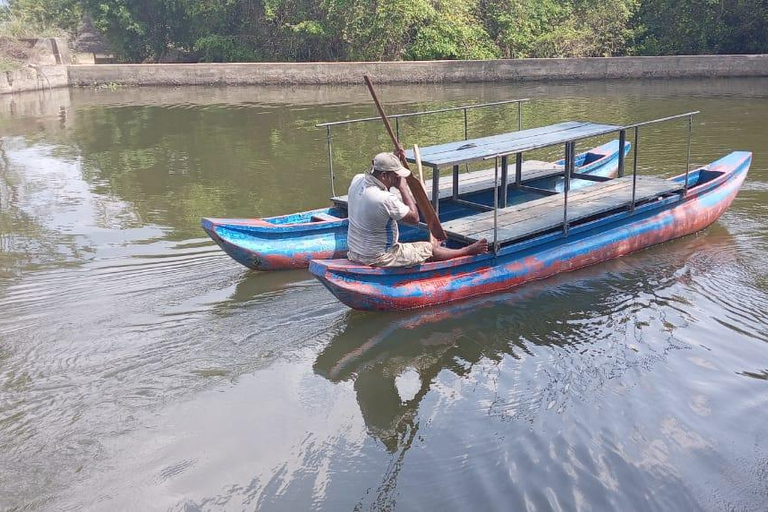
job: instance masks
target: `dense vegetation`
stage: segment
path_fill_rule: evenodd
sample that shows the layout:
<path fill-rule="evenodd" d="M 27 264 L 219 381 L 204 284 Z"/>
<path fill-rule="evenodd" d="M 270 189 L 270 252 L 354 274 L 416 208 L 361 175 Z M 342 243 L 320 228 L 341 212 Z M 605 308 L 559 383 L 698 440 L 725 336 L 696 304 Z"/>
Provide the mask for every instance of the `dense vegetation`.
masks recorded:
<path fill-rule="evenodd" d="M 66 31 L 76 37 L 80 20 L 86 15 L 106 38 L 117 56 L 126 61 L 155 61 L 168 58 L 209 61 L 278 61 L 437 59 L 462 59 L 717 53 L 749 53 L 768 52 L 768 0 L 277 0 L 11 0 L 1 13 L 6 33 Z"/>

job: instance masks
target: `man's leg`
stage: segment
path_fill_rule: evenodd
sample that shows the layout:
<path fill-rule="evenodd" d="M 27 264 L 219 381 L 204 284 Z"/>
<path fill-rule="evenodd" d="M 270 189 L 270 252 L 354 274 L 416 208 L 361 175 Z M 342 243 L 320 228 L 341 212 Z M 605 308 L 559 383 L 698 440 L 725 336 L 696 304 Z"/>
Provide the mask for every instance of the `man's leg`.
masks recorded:
<path fill-rule="evenodd" d="M 464 256 L 482 254 L 488 252 L 488 245 L 487 240 L 484 238 L 468 246 L 457 249 L 451 249 L 440 246 L 438 242 L 434 241 L 431 261 L 442 261 Z"/>

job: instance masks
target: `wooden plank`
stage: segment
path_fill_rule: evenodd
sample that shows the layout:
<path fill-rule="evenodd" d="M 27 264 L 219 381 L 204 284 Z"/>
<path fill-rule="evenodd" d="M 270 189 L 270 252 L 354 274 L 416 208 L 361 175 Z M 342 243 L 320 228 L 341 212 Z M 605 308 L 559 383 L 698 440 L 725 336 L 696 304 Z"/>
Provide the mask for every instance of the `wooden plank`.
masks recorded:
<path fill-rule="evenodd" d="M 434 167 L 439 167 L 477 161 L 489 156 L 502 153 L 524 152 L 536 148 L 540 148 L 565 142 L 570 140 L 584 138 L 614 131 L 614 126 L 584 124 L 576 127 L 518 140 L 512 140 L 490 144 L 479 145 L 466 149 L 432 155 L 427 159 L 422 155 L 424 163 Z"/>
<path fill-rule="evenodd" d="M 499 213 L 499 222 L 510 223 L 531 220 L 538 217 L 547 215 L 551 210 L 559 210 L 562 216 L 563 204 L 563 199 L 562 195 L 543 198 L 522 204 Z M 589 202 L 602 197 L 617 198 L 620 203 L 628 203 L 631 198 L 621 199 L 622 191 L 627 190 L 627 183 L 615 179 L 612 183 L 607 183 L 602 186 L 594 186 L 571 192 L 569 199 L 569 213 L 573 206 Z M 575 220 L 573 216 L 569 214 L 569 220 Z M 490 221 L 491 225 L 488 229 L 492 229 L 492 217 Z M 463 230 L 471 232 L 473 230 Z"/>
<path fill-rule="evenodd" d="M 429 158 L 429 164 L 433 166 L 445 166 L 468 162 L 477 161 L 492 155 L 502 153 L 513 153 L 559 144 L 567 141 L 589 137 L 612 132 L 617 128 L 611 125 L 601 125 L 585 124 L 577 127 L 528 138 L 472 147 L 462 150 L 437 154 Z"/>
<path fill-rule="evenodd" d="M 539 136 L 547 133 L 551 133 L 585 125 L 585 122 L 569 121 L 552 125 L 488 136 L 424 147 L 420 147 L 420 153 L 423 161 L 427 161 L 427 158 L 444 153 L 449 153 L 457 150 L 469 144 L 473 144 L 476 146 L 483 146 L 517 140 L 520 140 Z M 407 160 L 414 162 L 414 152 L 410 149 L 405 151 Z"/>
<path fill-rule="evenodd" d="M 559 195 L 534 200 L 522 204 L 498 210 L 498 235 L 500 243 L 504 243 L 562 227 L 563 223 L 563 196 Z M 568 222 L 572 223 L 628 206 L 631 202 L 632 181 L 630 176 L 594 185 L 571 193 L 569 197 Z M 485 212 L 452 221 L 443 225 L 446 231 L 457 238 L 466 240 L 489 239 L 493 238 L 493 212 Z M 640 202 L 681 190 L 682 186 L 678 183 L 651 177 L 638 177 L 636 196 L 636 201 Z"/>
<path fill-rule="evenodd" d="M 562 194 L 540 198 L 499 210 L 498 215 L 498 224 L 515 222 L 519 219 L 530 219 L 558 207 L 562 212 L 563 200 Z M 485 226 L 487 230 L 493 228 L 493 216 L 482 217 L 477 215 L 464 217 L 445 223 L 444 229 L 464 234 L 473 233 L 472 225 Z M 604 194 L 611 194 L 622 188 L 623 184 L 616 180 L 595 185 L 571 192 L 569 200 L 577 201 Z"/>
<path fill-rule="evenodd" d="M 581 220 L 599 215 L 628 206 L 631 200 L 631 187 L 623 187 L 622 189 L 601 197 L 594 197 L 588 201 L 581 201 L 569 203 L 568 215 L 569 223 L 577 222 Z M 503 229 L 499 229 L 499 238 L 505 242 L 557 228 L 562 225 L 562 206 L 558 209 L 553 209 L 542 215 L 526 221 L 519 221 Z M 657 197 L 680 187 L 657 187 L 643 188 L 637 199 L 641 201 Z M 492 228 L 482 232 L 471 233 L 465 236 L 476 239 L 486 237 L 493 232 Z"/>

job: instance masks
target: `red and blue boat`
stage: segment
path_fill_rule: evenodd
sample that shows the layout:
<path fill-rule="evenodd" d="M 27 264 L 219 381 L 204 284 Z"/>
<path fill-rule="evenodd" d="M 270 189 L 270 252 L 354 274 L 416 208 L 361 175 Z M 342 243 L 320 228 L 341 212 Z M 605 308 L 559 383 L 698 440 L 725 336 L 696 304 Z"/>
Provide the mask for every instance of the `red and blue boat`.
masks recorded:
<path fill-rule="evenodd" d="M 555 195 L 542 192 L 543 197 L 522 203 L 501 206 L 497 203 L 492 211 L 483 211 L 443 223 L 451 245 L 462 246 L 482 238 L 494 241 L 492 252 L 440 262 L 430 262 L 410 268 L 377 268 L 353 263 L 345 259 L 313 260 L 309 268 L 311 273 L 343 303 L 354 309 L 384 311 L 420 308 L 508 290 L 524 283 L 595 264 L 699 231 L 715 222 L 732 203 L 747 175 L 752 159 L 750 151 L 736 151 L 694 171 L 687 163 L 685 173 L 668 179 L 637 175 L 637 130 L 644 125 L 684 117 L 688 117 L 688 155 L 690 160 L 690 129 L 694 112 L 629 126 L 587 125 L 571 133 L 554 133 L 538 139 L 493 147 L 497 170 L 499 159 L 546 145 L 565 144 L 565 193 Z M 625 145 L 626 131 L 635 130 L 635 152 L 634 171 L 631 176 L 623 176 L 623 157 L 620 162 L 619 177 L 577 190 L 570 188 L 575 167 L 575 142 L 583 138 L 618 131 L 621 145 Z M 422 157 L 436 164 L 451 163 L 460 157 L 450 150 L 436 156 L 425 150 Z"/>

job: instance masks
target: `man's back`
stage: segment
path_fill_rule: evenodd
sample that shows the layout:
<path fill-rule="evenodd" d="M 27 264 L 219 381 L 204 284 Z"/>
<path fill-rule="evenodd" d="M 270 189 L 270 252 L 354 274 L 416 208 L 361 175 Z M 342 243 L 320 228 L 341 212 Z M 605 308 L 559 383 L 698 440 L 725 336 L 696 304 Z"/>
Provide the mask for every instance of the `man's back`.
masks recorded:
<path fill-rule="evenodd" d="M 368 264 L 373 262 L 398 242 L 399 234 L 397 222 L 410 212 L 408 208 L 397 196 L 387 190 L 383 183 L 370 174 L 359 174 L 353 178 L 348 195 L 348 215 L 349 219 L 348 242 L 349 252 L 348 256 L 350 260 Z"/>

